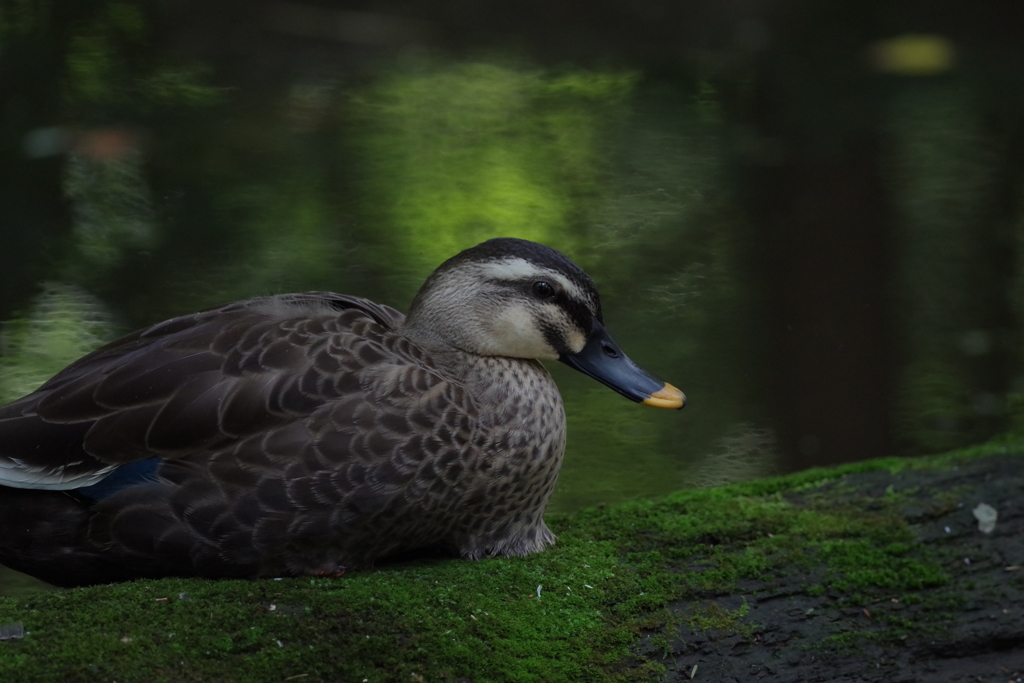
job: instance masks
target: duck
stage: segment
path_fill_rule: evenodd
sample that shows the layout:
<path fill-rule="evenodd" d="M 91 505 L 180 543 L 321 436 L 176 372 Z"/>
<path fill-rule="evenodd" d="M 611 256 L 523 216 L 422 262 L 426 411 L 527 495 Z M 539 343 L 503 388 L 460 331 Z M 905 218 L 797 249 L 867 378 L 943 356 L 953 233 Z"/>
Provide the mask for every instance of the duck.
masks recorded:
<path fill-rule="evenodd" d="M 78 586 L 159 577 L 253 578 L 295 576 L 334 576 L 428 548 L 471 559 L 530 555 L 556 542 L 542 518 L 556 483 L 566 444 L 566 421 L 559 390 L 541 361 L 561 361 L 635 402 L 661 408 L 683 408 L 685 394 L 631 362 L 605 328 L 597 287 L 582 269 L 556 249 L 518 238 L 495 238 L 461 252 L 437 267 L 414 297 L 408 315 L 363 298 L 326 292 L 276 295 L 242 301 L 171 319 L 124 336 L 80 358 L 27 396 L 0 407 L 0 564 L 58 586 Z"/>

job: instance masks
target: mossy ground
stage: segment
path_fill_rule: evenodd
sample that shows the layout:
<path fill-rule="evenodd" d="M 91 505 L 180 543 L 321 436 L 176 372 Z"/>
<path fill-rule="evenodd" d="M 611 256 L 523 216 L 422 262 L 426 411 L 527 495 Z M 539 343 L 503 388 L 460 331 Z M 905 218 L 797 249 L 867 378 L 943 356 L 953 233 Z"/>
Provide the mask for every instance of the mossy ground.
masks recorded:
<path fill-rule="evenodd" d="M 956 497 L 937 491 L 925 501 L 891 485 L 891 472 L 907 468 L 947 469 L 997 448 L 924 459 L 883 460 L 712 489 L 682 491 L 665 498 L 591 510 L 549 520 L 560 539 L 557 547 L 529 558 L 486 560 L 433 559 L 397 564 L 335 578 L 289 578 L 255 581 L 155 580 L 0 598 L 0 623 L 22 622 L 26 636 L 0 643 L 0 681 L 283 681 L 613 681 L 671 677 L 687 647 L 686 638 L 707 642 L 725 639 L 755 647 L 763 637 L 768 610 L 747 603 L 745 596 L 763 595 L 767 587 L 789 586 L 790 612 L 870 613 L 860 622 L 826 621 L 814 646 L 834 650 L 860 642 L 904 642 L 942 629 L 945 615 L 962 607 L 963 598 L 948 590 L 950 561 L 939 544 L 922 543 L 912 507 L 925 505 L 924 517 L 958 505 Z"/>
<path fill-rule="evenodd" d="M 685 570 L 683 595 L 670 603 L 661 622 L 648 628 L 639 650 L 649 667 L 655 660 L 666 666 L 662 681 L 688 681 L 696 664 L 705 680 L 730 680 L 769 676 L 775 681 L 892 681 L 1014 680 L 1024 672 L 1024 460 L 1016 448 L 998 445 L 926 459 L 876 461 L 824 473 L 826 477 L 816 481 L 817 472 L 779 479 L 742 486 L 763 514 L 733 514 L 732 527 L 696 553 L 693 546 L 670 565 Z M 992 535 L 981 534 L 971 511 L 981 501 L 997 507 L 1000 522 Z M 734 507 L 747 497 L 734 487 Z M 746 537 L 741 533 L 743 520 L 754 523 Z M 680 492 L 664 502 L 687 498 L 689 492 Z"/>

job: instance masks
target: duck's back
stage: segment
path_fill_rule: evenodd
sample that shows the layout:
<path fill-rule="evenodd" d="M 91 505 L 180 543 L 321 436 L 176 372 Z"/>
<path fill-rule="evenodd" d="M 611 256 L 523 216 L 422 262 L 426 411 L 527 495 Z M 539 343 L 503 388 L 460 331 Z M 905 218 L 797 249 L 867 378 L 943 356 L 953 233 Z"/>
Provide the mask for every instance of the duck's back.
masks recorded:
<path fill-rule="evenodd" d="M 337 572 L 341 566 L 360 566 L 399 550 L 430 544 L 448 545 L 467 555 L 524 554 L 545 546 L 552 538 L 539 517 L 553 486 L 564 443 L 564 419 L 558 394 L 545 370 L 536 362 L 470 357 L 454 350 L 426 348 L 401 334 L 402 316 L 392 309 L 352 297 L 315 293 L 243 302 L 166 322 L 105 346 L 66 369 L 31 395 L 0 409 L 0 484 L 7 484 L 0 497 L 0 561 L 60 584 L 80 584 L 143 575 L 248 576 Z"/>

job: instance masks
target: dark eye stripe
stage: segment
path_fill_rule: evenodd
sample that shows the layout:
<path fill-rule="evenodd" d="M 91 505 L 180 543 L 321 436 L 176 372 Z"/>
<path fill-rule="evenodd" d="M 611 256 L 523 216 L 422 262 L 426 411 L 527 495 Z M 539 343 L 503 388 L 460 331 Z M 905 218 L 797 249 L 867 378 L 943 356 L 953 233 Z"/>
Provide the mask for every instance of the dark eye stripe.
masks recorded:
<path fill-rule="evenodd" d="M 544 301 L 556 304 L 566 312 L 573 323 L 585 334 L 589 334 L 591 327 L 591 321 L 594 315 L 586 304 L 569 298 L 559 285 L 551 285 L 555 290 L 554 296 Z M 539 280 L 534 279 L 513 281 L 491 278 L 487 282 L 511 289 L 516 289 L 535 297 L 534 286 Z M 594 298 L 597 309 L 597 320 L 602 321 L 600 303 L 595 291 Z M 545 336 L 551 339 L 545 329 Z M 557 349 L 559 345 L 553 344 Z"/>
<path fill-rule="evenodd" d="M 569 315 L 571 319 L 585 334 L 589 334 L 592 324 L 593 315 L 587 306 L 579 302 L 567 300 L 559 302 Z"/>

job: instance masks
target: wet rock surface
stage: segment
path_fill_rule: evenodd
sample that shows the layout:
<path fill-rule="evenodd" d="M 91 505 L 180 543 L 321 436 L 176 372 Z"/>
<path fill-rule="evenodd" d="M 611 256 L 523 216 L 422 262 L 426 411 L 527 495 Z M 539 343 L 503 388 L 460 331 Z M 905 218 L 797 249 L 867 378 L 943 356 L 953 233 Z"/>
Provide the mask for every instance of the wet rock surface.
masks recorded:
<path fill-rule="evenodd" d="M 902 519 L 912 534 L 903 564 L 913 561 L 939 570 L 942 580 L 922 581 L 920 586 L 886 589 L 883 584 L 857 590 L 823 558 L 821 564 L 774 572 L 772 576 L 740 580 L 732 593 L 699 595 L 670 605 L 664 627 L 645 632 L 638 653 L 666 666 L 665 681 L 837 681 L 936 682 L 971 681 L 1000 683 L 1024 681 L 1024 458 L 1017 455 L 995 455 L 964 461 L 943 471 L 905 469 L 894 474 L 881 470 L 846 475 L 810 491 L 783 494 L 785 501 L 796 507 L 833 505 L 852 514 L 872 514 L 884 509 Z M 972 510 L 981 502 L 995 508 L 999 516 L 991 534 L 981 533 Z M 679 571 L 701 571 L 699 562 Z"/>

